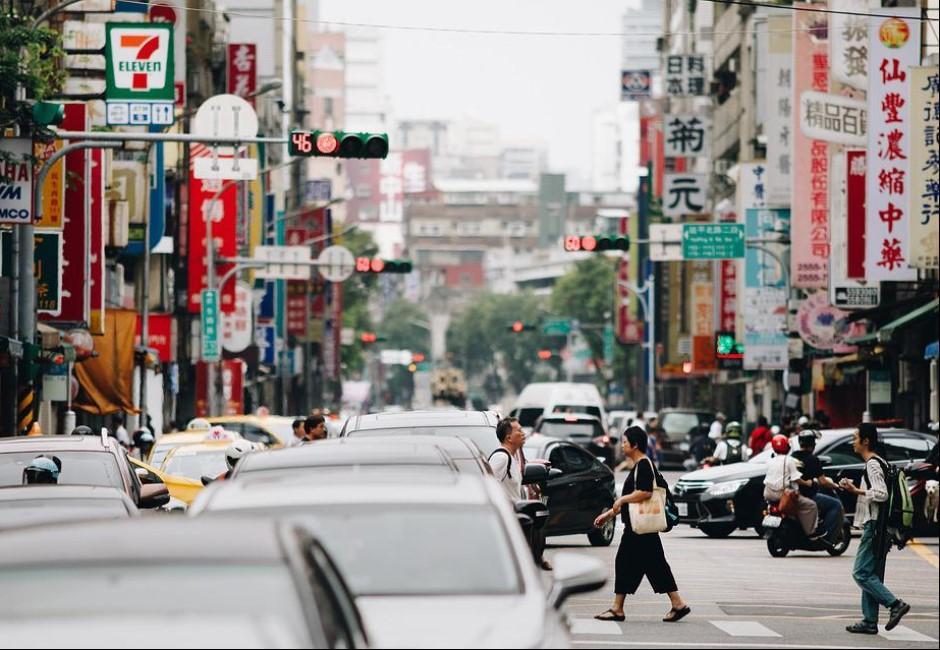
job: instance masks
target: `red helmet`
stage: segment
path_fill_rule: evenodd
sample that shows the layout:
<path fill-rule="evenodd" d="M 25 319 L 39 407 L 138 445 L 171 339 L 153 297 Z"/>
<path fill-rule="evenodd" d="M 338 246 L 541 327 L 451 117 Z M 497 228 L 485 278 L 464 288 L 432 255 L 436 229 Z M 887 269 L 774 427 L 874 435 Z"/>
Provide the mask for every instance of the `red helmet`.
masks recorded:
<path fill-rule="evenodd" d="M 771 441 L 771 444 L 773 451 L 779 454 L 787 454 L 790 450 L 790 445 L 787 436 L 780 434 L 773 437 Z"/>

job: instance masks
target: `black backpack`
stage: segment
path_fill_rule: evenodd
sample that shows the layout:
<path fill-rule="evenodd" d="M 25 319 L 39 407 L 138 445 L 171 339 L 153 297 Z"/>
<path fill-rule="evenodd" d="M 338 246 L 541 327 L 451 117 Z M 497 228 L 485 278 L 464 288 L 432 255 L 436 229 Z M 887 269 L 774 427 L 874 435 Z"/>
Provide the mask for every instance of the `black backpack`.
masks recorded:
<path fill-rule="evenodd" d="M 507 471 L 506 476 L 501 478 L 497 477 L 500 481 L 506 478 L 511 478 L 512 474 L 511 475 L 513 459 L 509 451 L 502 447 L 499 447 L 493 451 L 488 458 L 489 462 L 497 453 L 501 452 L 507 455 L 508 459 Z"/>
<path fill-rule="evenodd" d="M 886 529 L 888 542 L 902 549 L 913 537 L 913 505 L 905 473 L 897 467 L 875 455 L 874 460 L 880 465 L 883 471 L 888 494 L 887 501 L 879 504 L 878 526 Z M 871 483 L 866 462 L 864 476 L 866 484 L 871 488 Z"/>

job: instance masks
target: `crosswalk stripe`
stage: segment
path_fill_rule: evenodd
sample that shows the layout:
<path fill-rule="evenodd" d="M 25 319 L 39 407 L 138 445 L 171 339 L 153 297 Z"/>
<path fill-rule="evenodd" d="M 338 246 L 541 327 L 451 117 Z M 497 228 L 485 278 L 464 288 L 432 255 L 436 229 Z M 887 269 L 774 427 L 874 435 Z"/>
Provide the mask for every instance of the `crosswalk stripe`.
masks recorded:
<path fill-rule="evenodd" d="M 768 628 L 760 623 L 753 621 L 716 621 L 712 620 L 710 623 L 731 636 L 764 637 L 780 637 L 781 635 Z"/>
<path fill-rule="evenodd" d="M 903 641 L 924 642 L 937 643 L 937 639 L 925 635 L 903 625 L 899 625 L 890 631 L 885 630 L 884 627 L 879 625 L 879 636 L 892 641 Z"/>
<path fill-rule="evenodd" d="M 571 631 L 572 635 L 595 635 L 618 636 L 623 633 L 621 628 L 617 622 L 613 621 L 605 621 L 592 619 L 578 618 L 574 618 L 571 622 Z"/>

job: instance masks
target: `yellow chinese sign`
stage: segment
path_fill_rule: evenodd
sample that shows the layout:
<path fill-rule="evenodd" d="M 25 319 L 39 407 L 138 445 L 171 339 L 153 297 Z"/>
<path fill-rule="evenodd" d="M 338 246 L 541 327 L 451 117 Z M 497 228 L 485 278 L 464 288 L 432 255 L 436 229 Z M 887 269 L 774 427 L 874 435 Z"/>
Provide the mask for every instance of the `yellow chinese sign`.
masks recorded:
<path fill-rule="evenodd" d="M 41 206 L 42 211 L 41 218 L 35 223 L 36 227 L 48 229 L 62 230 L 63 226 L 65 178 L 64 158 L 60 158 L 47 173 L 43 186 Z M 52 142 L 34 142 L 34 155 L 37 159 L 36 178 L 40 167 L 65 145 L 60 141 Z"/>

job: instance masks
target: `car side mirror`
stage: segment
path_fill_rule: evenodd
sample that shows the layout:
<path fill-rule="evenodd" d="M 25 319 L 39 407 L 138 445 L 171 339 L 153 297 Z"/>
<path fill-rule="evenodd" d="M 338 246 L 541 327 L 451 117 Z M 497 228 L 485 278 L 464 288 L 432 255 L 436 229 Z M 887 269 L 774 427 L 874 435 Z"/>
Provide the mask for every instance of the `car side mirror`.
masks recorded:
<path fill-rule="evenodd" d="M 560 608 L 567 598 L 573 595 L 597 590 L 604 586 L 608 579 L 608 572 L 604 564 L 595 558 L 573 553 L 559 552 L 553 558 L 554 568 L 553 572 L 554 582 L 548 596 L 549 604 L 556 609 Z"/>
<path fill-rule="evenodd" d="M 817 458 L 821 465 L 824 467 L 832 465 L 832 457 L 824 455 L 817 456 Z"/>
<path fill-rule="evenodd" d="M 538 463 L 530 463 L 525 466 L 522 482 L 524 485 L 544 483 L 548 480 L 550 473 L 546 466 Z"/>
<path fill-rule="evenodd" d="M 168 489 L 165 484 L 148 484 L 141 486 L 140 495 L 138 506 L 141 509 L 151 509 L 160 507 L 165 505 L 170 502 L 170 497 Z"/>
<path fill-rule="evenodd" d="M 563 470 L 559 468 L 554 468 L 554 467 L 549 470 L 548 477 L 549 479 L 553 479 L 558 477 L 563 474 Z"/>
<path fill-rule="evenodd" d="M 135 468 L 135 472 L 138 478 L 143 481 L 149 478 L 149 472 L 145 468 L 141 467 Z"/>

